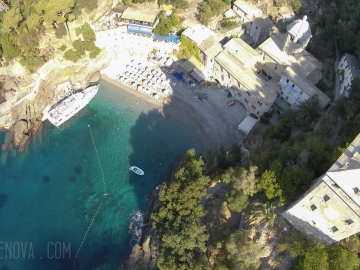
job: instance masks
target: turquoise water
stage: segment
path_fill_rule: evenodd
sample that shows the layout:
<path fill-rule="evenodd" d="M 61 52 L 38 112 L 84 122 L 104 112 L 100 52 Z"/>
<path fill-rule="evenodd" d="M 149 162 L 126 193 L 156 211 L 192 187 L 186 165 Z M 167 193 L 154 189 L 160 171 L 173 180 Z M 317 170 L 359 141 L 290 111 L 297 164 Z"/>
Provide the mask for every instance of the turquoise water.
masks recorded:
<path fill-rule="evenodd" d="M 0 176 L 0 269 L 74 269 L 74 259 L 83 240 L 76 262 L 76 269 L 118 269 L 122 261 L 127 258 L 131 249 L 129 231 L 129 220 L 136 211 L 144 209 L 147 195 L 157 184 L 173 160 L 190 148 L 195 148 L 199 151 L 204 151 L 203 138 L 178 117 L 166 117 L 149 103 L 115 87 L 105 81 L 101 81 L 101 87 L 98 93 L 88 106 L 58 129 L 45 121 L 42 135 L 35 137 L 25 151 L 16 155 L 12 153 L 1 153 Z M 145 170 L 145 176 L 138 176 L 128 170 L 129 165 L 135 165 Z M 88 125 L 91 130 L 103 171 L 102 175 Z M 0 140 L 3 141 L 5 134 L 0 132 Z M 89 226 L 95 214 L 95 218 L 89 230 Z"/>

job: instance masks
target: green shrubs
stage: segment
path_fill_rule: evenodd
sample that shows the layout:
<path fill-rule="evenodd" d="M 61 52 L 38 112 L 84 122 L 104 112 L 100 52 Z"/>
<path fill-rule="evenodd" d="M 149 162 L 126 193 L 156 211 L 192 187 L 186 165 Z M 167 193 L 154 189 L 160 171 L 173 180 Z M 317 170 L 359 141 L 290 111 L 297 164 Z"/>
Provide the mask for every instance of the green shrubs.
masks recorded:
<path fill-rule="evenodd" d="M 237 26 L 237 22 L 229 19 L 228 18 L 224 18 L 221 22 L 221 26 L 224 28 L 229 29 L 231 29 Z"/>
<path fill-rule="evenodd" d="M 234 189 L 232 190 L 226 194 L 226 199 L 228 206 L 229 209 L 233 212 L 241 212 L 249 205 L 248 196 L 241 191 L 235 190 Z"/>
<path fill-rule="evenodd" d="M 101 50 L 97 47 L 96 46 L 94 42 L 96 38 L 95 34 L 90 25 L 87 23 L 76 29 L 76 33 L 77 35 L 82 37 L 84 39 L 78 39 L 74 41 L 72 45 L 74 49 L 70 49 L 65 52 L 64 54 L 64 58 L 71 61 L 76 62 L 83 56 L 84 56 L 86 51 L 90 53 L 90 58 L 94 59 L 95 58 L 100 54 Z"/>
<path fill-rule="evenodd" d="M 57 29 L 55 30 L 55 34 L 58 39 L 61 39 L 67 35 L 67 33 L 65 23 L 61 24 L 59 24 Z"/>

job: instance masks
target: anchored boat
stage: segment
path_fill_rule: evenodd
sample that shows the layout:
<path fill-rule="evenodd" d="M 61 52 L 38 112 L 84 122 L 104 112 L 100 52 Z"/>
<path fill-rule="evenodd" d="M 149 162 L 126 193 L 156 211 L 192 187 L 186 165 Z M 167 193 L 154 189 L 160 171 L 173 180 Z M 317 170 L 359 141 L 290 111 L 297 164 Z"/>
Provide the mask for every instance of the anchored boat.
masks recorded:
<path fill-rule="evenodd" d="M 139 168 L 135 166 L 131 166 L 129 169 L 135 173 L 139 175 L 144 175 L 144 171 Z"/>
<path fill-rule="evenodd" d="M 66 121 L 72 117 L 89 103 L 91 99 L 95 96 L 98 90 L 98 85 L 94 85 L 96 86 L 91 86 L 79 92 L 75 93 L 58 103 L 51 108 L 48 113 L 48 120 L 54 125 L 58 127 Z"/>

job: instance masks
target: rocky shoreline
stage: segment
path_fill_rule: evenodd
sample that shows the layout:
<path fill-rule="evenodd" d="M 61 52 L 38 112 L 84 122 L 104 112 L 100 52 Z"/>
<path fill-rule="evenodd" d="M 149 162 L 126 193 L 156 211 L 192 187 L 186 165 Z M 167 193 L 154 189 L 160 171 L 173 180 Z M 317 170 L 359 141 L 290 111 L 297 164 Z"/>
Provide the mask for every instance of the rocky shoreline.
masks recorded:
<path fill-rule="evenodd" d="M 91 60 L 85 59 L 78 63 L 73 63 L 69 61 L 57 61 L 53 60 L 48 62 L 41 68 L 37 74 L 28 74 L 24 71 L 19 73 L 17 69 L 18 64 L 14 62 L 12 66 L 0 68 L 0 74 L 8 74 L 0 77 L 0 95 L 2 98 L 0 105 L 0 129 L 8 131 L 4 142 L 2 142 L 2 151 L 23 151 L 32 136 L 40 132 L 42 128 L 42 124 L 46 117 L 45 112 L 54 104 L 77 89 L 82 89 L 88 86 L 92 82 L 97 82 L 100 78 L 100 72 L 108 63 L 108 53 L 104 51 L 102 55 L 91 66 L 86 63 Z M 71 70 L 71 77 L 63 70 Z"/>
<path fill-rule="evenodd" d="M 139 244 L 135 244 L 129 257 L 122 265 L 122 269 L 127 270 L 137 270 L 144 269 L 142 270 L 155 269 L 153 270 L 159 269 L 156 264 L 157 258 L 157 249 L 159 242 L 156 233 L 156 229 L 152 227 L 151 222 L 151 214 L 157 210 L 160 205 L 159 196 L 159 190 L 160 192 L 159 186 L 150 192 L 144 214 L 143 224 L 147 224 L 143 229 L 143 230 Z M 174 161 L 167 169 L 162 177 L 158 183 L 167 183 L 171 181 L 172 174 L 177 170 L 182 159 L 182 156 L 178 156 Z"/>
<path fill-rule="evenodd" d="M 122 266 L 123 269 L 145 269 L 143 270 L 152 269 L 158 269 L 156 264 L 157 258 L 157 251 L 158 241 L 156 233 L 156 229 L 152 228 L 151 223 L 150 214 L 154 211 L 159 207 L 160 203 L 158 197 L 159 189 L 157 188 L 152 191 L 149 197 L 144 215 L 144 224 L 146 224 L 143 228 L 143 230 L 139 244 L 135 244 L 132 249 L 132 251 L 127 261 L 124 262 Z"/>

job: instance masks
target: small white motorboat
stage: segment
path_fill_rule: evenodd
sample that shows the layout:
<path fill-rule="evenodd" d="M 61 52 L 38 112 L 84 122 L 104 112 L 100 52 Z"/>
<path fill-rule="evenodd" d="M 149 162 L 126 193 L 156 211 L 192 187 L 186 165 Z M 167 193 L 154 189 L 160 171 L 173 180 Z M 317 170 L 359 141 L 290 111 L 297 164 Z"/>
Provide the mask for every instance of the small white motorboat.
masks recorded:
<path fill-rule="evenodd" d="M 130 170 L 134 172 L 136 174 L 140 175 L 144 175 L 144 171 L 139 168 L 135 166 L 130 166 L 129 169 Z"/>

